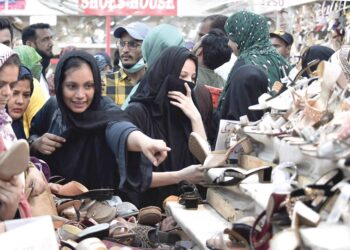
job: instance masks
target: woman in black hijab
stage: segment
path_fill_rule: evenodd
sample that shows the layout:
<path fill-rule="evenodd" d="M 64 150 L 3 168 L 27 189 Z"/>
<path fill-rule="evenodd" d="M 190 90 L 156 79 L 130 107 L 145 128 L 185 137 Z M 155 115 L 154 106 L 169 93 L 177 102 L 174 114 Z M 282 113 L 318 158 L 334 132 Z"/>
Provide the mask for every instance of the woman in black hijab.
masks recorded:
<path fill-rule="evenodd" d="M 302 69 L 305 69 L 309 63 L 315 60 L 319 60 L 317 61 L 320 62 L 323 60 L 328 61 L 329 59 L 335 52 L 334 50 L 328 47 L 319 45 L 314 45 L 307 48 L 302 52 L 301 57 L 301 65 Z M 302 76 L 306 77 L 310 77 L 309 72 L 313 72 L 317 69 L 318 63 L 317 63 L 310 67 L 310 71 L 305 71 Z"/>
<path fill-rule="evenodd" d="M 187 180 L 192 183 L 198 183 L 203 180 L 203 172 L 196 163 L 195 159 L 191 154 L 188 147 L 188 140 L 189 136 L 192 131 L 199 133 L 202 137 L 206 139 L 204 128 L 200 115 L 192 99 L 191 90 L 195 87 L 195 83 L 197 75 L 197 59 L 188 49 L 181 47 L 169 47 L 160 55 L 155 63 L 147 71 L 139 86 L 141 86 L 132 98 L 130 103 L 125 111 L 129 116 L 134 124 L 138 127 L 147 135 L 153 138 L 164 140 L 171 149 L 166 160 L 159 167 L 154 168 L 151 189 L 140 195 L 139 206 L 156 205 L 160 206 L 165 198 L 170 195 L 178 195 L 179 193 L 175 185 L 182 180 Z M 143 162 L 146 168 L 152 164 L 148 162 Z"/>
<path fill-rule="evenodd" d="M 231 97 L 229 101 L 223 102 L 221 109 L 221 116 L 223 119 L 234 120 L 239 120 L 239 117 L 243 114 L 247 114 L 250 121 L 255 121 L 260 119 L 263 115 L 263 111 L 251 111 L 247 108 L 252 104 L 249 100 L 257 100 L 261 94 L 265 92 L 268 81 L 266 74 L 257 66 L 247 64 L 249 65 L 244 65 L 238 68 L 235 74 L 231 78 L 231 82 L 241 83 L 239 84 L 234 84 L 228 89 L 227 96 Z M 238 95 L 241 97 L 239 98 L 231 98 Z"/>
<path fill-rule="evenodd" d="M 152 169 L 140 168 L 138 163 L 139 153 L 126 151 L 142 151 L 156 166 L 165 159 L 167 149 L 164 142 L 159 140 L 154 140 L 143 134 L 132 124 L 126 120 L 122 111 L 108 97 L 101 97 L 101 78 L 97 64 L 93 56 L 83 51 L 76 50 L 67 53 L 61 58 L 57 65 L 54 78 L 57 96 L 51 98 L 37 114 L 32 122 L 29 139 L 32 152 L 49 163 L 53 175 L 59 175 L 65 177 L 67 181 L 74 180 L 79 181 L 90 189 L 101 188 L 112 188 L 126 191 L 142 191 L 148 188 L 150 184 Z"/>

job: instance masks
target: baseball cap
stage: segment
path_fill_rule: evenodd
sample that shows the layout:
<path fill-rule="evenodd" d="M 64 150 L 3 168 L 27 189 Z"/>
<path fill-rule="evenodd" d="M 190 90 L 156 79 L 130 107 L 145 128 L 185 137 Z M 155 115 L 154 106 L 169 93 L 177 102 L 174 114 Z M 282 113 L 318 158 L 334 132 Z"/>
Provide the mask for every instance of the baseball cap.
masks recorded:
<path fill-rule="evenodd" d="M 117 38 L 121 38 L 121 35 L 125 32 L 126 32 L 132 37 L 137 40 L 144 40 L 147 34 L 150 29 L 146 24 L 139 22 L 135 22 L 130 24 L 125 27 L 118 27 L 114 32 L 114 36 Z"/>
<path fill-rule="evenodd" d="M 270 37 L 276 37 L 282 39 L 283 41 L 287 43 L 287 45 L 292 45 L 294 41 L 293 36 L 290 34 L 282 30 L 275 30 L 274 32 L 270 33 Z"/>

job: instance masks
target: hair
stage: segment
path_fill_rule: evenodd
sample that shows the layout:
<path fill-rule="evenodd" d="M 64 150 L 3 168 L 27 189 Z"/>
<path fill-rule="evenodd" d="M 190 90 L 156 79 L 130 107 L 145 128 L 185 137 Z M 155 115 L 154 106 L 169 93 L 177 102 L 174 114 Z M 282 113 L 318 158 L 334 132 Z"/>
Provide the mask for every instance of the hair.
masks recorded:
<path fill-rule="evenodd" d="M 8 21 L 10 20 L 4 17 L 0 17 L 0 30 L 8 29 L 10 31 L 11 39 L 12 41 L 13 39 L 13 28 L 10 21 Z"/>
<path fill-rule="evenodd" d="M 225 32 L 224 27 L 225 24 L 228 18 L 227 16 L 223 15 L 211 15 L 206 17 L 201 21 L 203 22 L 207 21 L 211 21 L 211 29 L 219 29 Z"/>
<path fill-rule="evenodd" d="M 29 80 L 30 86 L 30 93 L 32 96 L 32 94 L 34 90 L 33 76 L 30 70 L 30 69 L 25 66 L 21 65 L 20 68 L 20 73 L 18 79 L 18 81 L 25 80 Z M 23 68 L 23 71 L 27 71 L 26 73 L 22 73 L 22 70 Z M 17 83 L 13 86 L 15 87 Z"/>
<path fill-rule="evenodd" d="M 17 66 L 19 68 L 21 64 L 19 56 L 16 54 L 14 54 L 10 56 L 3 64 L 0 68 L 0 72 L 5 66 L 13 65 Z"/>
<path fill-rule="evenodd" d="M 92 70 L 89 64 L 89 63 L 82 59 L 78 57 L 71 57 L 71 58 L 67 60 L 62 69 L 63 74 L 64 72 L 64 77 L 62 78 L 63 82 L 65 78 L 68 71 L 72 69 L 77 69 L 81 68 L 84 64 L 86 65 Z"/>
<path fill-rule="evenodd" d="M 22 43 L 25 45 L 27 41 L 31 41 L 33 42 L 36 38 L 36 30 L 39 29 L 51 29 L 51 27 L 49 24 L 45 23 L 37 23 L 26 27 L 26 28 L 23 29 L 22 34 Z"/>
<path fill-rule="evenodd" d="M 204 65 L 213 70 L 217 68 L 230 60 L 232 51 L 228 45 L 228 39 L 224 32 L 219 29 L 214 29 L 209 32 L 207 36 L 203 37 L 200 47 L 204 48 L 203 49 L 203 61 Z"/>

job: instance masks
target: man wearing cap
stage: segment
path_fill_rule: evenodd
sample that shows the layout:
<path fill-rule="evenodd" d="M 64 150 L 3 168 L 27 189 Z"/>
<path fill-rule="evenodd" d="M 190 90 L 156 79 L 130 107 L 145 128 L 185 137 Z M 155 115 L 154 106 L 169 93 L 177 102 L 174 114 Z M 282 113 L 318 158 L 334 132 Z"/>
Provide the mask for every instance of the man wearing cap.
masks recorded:
<path fill-rule="evenodd" d="M 291 47 L 294 41 L 292 35 L 288 33 L 281 30 L 277 30 L 271 33 L 270 32 L 270 37 L 272 45 L 274 46 L 279 53 L 281 55 L 285 58 L 287 59 L 290 57 Z"/>
<path fill-rule="evenodd" d="M 141 45 L 149 30 L 148 26 L 140 22 L 136 22 L 124 27 L 119 27 L 114 31 L 114 36 L 119 39 L 117 43 L 117 48 L 119 52 L 121 65 L 122 66 L 119 71 L 109 74 L 102 78 L 103 84 L 102 94 L 112 98 L 118 106 L 122 105 L 132 89 L 134 85 L 136 85 L 145 73 L 145 64 L 143 58 L 142 59 Z"/>

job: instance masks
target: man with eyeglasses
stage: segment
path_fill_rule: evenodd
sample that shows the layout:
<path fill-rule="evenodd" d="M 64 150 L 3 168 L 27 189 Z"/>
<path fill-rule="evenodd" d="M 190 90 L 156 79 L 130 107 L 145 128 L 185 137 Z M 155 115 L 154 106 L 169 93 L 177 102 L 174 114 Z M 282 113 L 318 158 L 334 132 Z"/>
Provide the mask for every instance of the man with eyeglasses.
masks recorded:
<path fill-rule="evenodd" d="M 142 56 L 141 47 L 143 41 L 149 31 L 149 27 L 143 23 L 136 22 L 124 27 L 119 27 L 114 31 L 114 36 L 119 39 L 117 43 L 117 48 L 119 52 L 121 65 L 122 66 L 119 71 L 102 76 L 103 85 L 102 94 L 111 97 L 119 107 L 123 104 L 130 93 L 132 89 L 141 79 L 145 72 L 145 63 Z"/>

